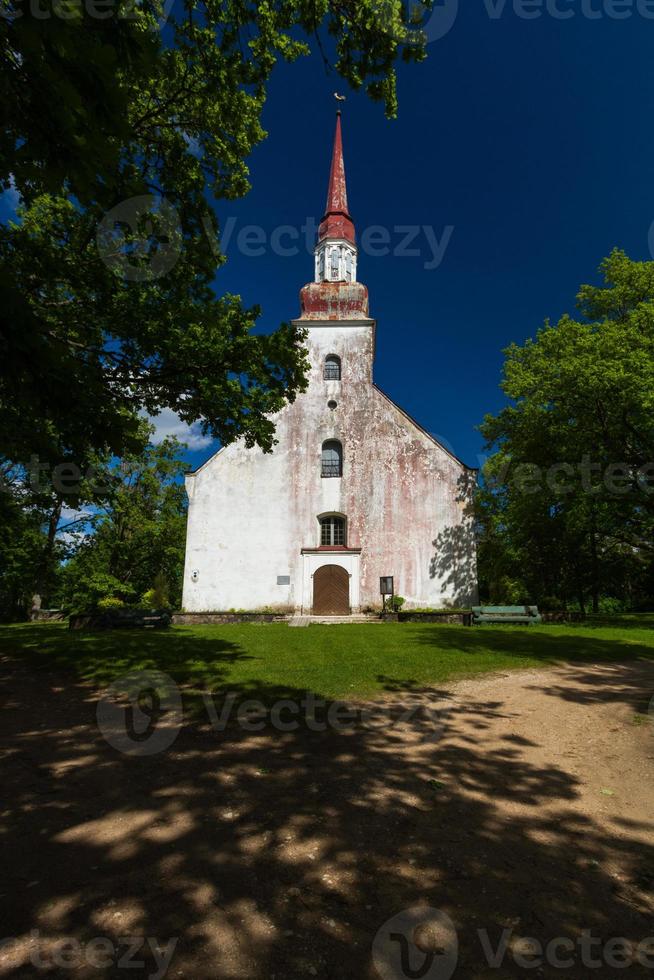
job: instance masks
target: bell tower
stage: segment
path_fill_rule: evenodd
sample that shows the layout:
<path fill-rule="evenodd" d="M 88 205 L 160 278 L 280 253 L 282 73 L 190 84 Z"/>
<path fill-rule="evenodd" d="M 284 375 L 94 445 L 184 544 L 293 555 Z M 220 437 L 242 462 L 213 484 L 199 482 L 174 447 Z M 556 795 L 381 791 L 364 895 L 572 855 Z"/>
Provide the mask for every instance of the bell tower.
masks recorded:
<path fill-rule="evenodd" d="M 342 147 L 341 114 L 338 110 L 328 189 L 327 200 L 325 213 L 319 228 L 318 241 L 315 250 L 315 282 L 356 282 L 357 249 L 355 243 L 355 232 L 354 225 L 348 210 L 346 182 Z"/>
<path fill-rule="evenodd" d="M 337 111 L 336 125 L 328 187 L 326 209 L 319 227 L 318 238 L 314 251 L 315 262 L 314 282 L 306 285 L 300 292 L 301 310 L 300 320 L 353 320 L 368 319 L 368 293 L 366 287 L 357 281 L 357 250 L 354 224 L 348 209 L 346 181 L 343 154 L 341 122 L 341 112 Z"/>

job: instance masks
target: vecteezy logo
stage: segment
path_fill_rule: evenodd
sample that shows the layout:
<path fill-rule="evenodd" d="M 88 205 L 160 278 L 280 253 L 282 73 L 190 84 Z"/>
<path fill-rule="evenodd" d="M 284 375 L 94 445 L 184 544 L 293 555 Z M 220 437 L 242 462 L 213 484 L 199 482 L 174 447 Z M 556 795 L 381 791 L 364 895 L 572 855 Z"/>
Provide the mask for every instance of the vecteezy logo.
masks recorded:
<path fill-rule="evenodd" d="M 419 18 L 422 10 L 422 29 L 427 44 L 439 40 L 449 33 L 453 26 L 458 15 L 459 0 L 434 0 L 432 7 L 427 9 L 420 3 L 413 3 L 413 18 Z"/>
<path fill-rule="evenodd" d="M 96 237 L 99 254 L 105 264 L 118 275 L 131 282 L 147 282 L 161 277 L 171 270 L 179 258 L 182 245 L 181 223 L 176 209 L 164 198 L 159 198 L 153 195 L 142 195 L 125 200 L 106 213 L 99 225 Z"/>
<path fill-rule="evenodd" d="M 375 15 L 382 30 L 394 37 L 398 44 L 407 45 L 425 45 L 440 39 L 449 33 L 455 22 L 458 14 L 459 0 L 432 0 L 428 3 L 412 0 L 402 6 L 404 13 L 404 21 L 400 27 L 396 20 L 398 5 L 394 0 L 379 0 L 375 10 Z"/>
<path fill-rule="evenodd" d="M 450 980 L 456 967 L 458 958 L 458 937 L 452 920 L 446 913 L 433 908 L 420 906 L 404 910 L 385 922 L 377 932 L 373 941 L 372 948 L 374 966 L 383 980 Z"/>
<path fill-rule="evenodd" d="M 182 700 L 176 684 L 168 675 L 155 670 L 131 671 L 118 678 L 106 689 L 98 703 L 96 716 L 99 729 L 107 742 L 119 751 L 129 755 L 144 756 L 156 754 L 166 749 L 175 741 L 183 722 Z"/>

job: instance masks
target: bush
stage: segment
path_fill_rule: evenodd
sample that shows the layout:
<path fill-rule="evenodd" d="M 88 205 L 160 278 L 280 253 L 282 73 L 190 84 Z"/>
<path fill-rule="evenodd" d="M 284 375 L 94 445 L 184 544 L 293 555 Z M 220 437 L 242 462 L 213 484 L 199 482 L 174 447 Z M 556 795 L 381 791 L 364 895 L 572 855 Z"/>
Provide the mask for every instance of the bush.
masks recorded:
<path fill-rule="evenodd" d="M 397 595 L 392 597 L 392 607 L 395 612 L 399 612 L 406 601 L 404 597 Z"/>
<path fill-rule="evenodd" d="M 471 613 L 471 607 L 445 606 L 441 606 L 439 607 L 419 607 L 409 610 L 411 613 L 426 614 L 467 614 Z"/>
<path fill-rule="evenodd" d="M 125 608 L 125 604 L 123 600 L 115 596 L 110 596 L 100 599 L 97 603 L 97 609 L 104 612 L 119 609 Z"/>
<path fill-rule="evenodd" d="M 558 611 L 566 609 L 566 603 L 555 596 L 543 596 L 537 603 L 538 607 L 541 612 Z"/>
<path fill-rule="evenodd" d="M 140 604 L 145 609 L 163 610 L 171 608 L 169 587 L 167 579 L 163 573 L 159 572 L 154 578 L 153 587 L 147 590 L 141 597 Z"/>
<path fill-rule="evenodd" d="M 624 612 L 628 610 L 628 603 L 624 600 L 618 598 L 601 596 L 599 600 L 599 613 L 611 615 Z"/>
<path fill-rule="evenodd" d="M 68 614 L 85 614 L 101 608 L 100 604 L 106 600 L 113 600 L 126 604 L 135 601 L 134 589 L 128 584 L 121 581 L 109 573 L 98 571 L 88 574 L 78 567 L 74 558 L 62 571 L 60 589 L 57 596 L 58 602 Z"/>

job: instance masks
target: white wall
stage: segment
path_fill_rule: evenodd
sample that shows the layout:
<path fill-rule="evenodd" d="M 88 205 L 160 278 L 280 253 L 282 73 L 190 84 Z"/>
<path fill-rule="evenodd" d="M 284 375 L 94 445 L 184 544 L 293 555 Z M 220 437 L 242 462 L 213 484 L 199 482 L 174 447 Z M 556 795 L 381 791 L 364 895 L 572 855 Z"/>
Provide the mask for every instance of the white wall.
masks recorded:
<path fill-rule="evenodd" d="M 471 520 L 466 511 L 475 475 L 436 444 L 373 385 L 374 321 L 302 322 L 309 330 L 308 345 L 312 366 L 309 390 L 276 416 L 278 443 L 270 455 L 237 443 L 220 451 L 186 481 L 190 502 L 183 605 L 188 611 L 255 609 L 264 606 L 301 608 L 306 564 L 300 550 L 319 546 L 319 513 L 343 512 L 348 520 L 348 546 L 361 549 L 360 561 L 349 563 L 359 578 L 361 606 L 379 604 L 379 575 L 395 575 L 396 591 L 406 597 L 408 606 L 442 606 L 448 603 L 469 603 L 476 598 L 476 572 Z M 343 478 L 320 478 L 321 443 L 332 438 L 341 440 L 344 450 Z M 325 356 L 335 352 L 342 361 L 342 381 L 324 381 L 321 375 Z M 290 575 L 291 585 L 277 585 L 277 576 Z M 326 406 L 331 398 L 339 404 L 334 411 Z"/>

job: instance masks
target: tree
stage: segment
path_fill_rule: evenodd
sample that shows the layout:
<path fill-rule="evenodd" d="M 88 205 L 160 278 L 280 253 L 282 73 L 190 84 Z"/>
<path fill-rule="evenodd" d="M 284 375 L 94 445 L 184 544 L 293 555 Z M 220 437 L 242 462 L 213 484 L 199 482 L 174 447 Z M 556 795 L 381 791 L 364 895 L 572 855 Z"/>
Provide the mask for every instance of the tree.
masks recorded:
<path fill-rule="evenodd" d="M 38 470 L 15 465 L 6 462 L 0 466 L 0 619 L 24 619 L 32 607 L 32 600 L 35 595 L 47 598 L 52 591 L 59 563 L 67 557 L 83 519 L 72 506 L 66 506 L 66 495 L 58 493 L 50 479 L 43 479 Z M 83 479 L 67 503 L 72 505 L 87 491 Z"/>
<path fill-rule="evenodd" d="M 507 349 L 502 387 L 512 402 L 496 416 L 487 416 L 481 428 L 489 448 L 496 450 L 484 469 L 485 485 L 478 502 L 483 534 L 481 561 L 488 582 L 501 580 L 503 569 L 520 569 L 517 590 L 533 597 L 576 598 L 583 608 L 588 595 L 597 611 L 601 595 L 620 595 L 631 598 L 647 597 L 654 555 L 654 262 L 635 262 L 616 249 L 602 264 L 604 286 L 583 285 L 577 299 L 582 318 L 563 317 L 556 326 L 546 323 L 534 339 Z"/>
<path fill-rule="evenodd" d="M 121 281 L 102 260 L 93 237 L 93 217 L 62 198 L 40 197 L 22 215 L 22 220 L 0 233 L 0 272 L 11 278 L 11 287 L 5 290 L 6 329 L 0 345 L 0 355 L 7 367 L 0 381 L 1 450 L 9 458 L 24 459 L 33 452 L 54 465 L 68 455 L 83 469 L 94 452 L 119 454 L 139 447 L 139 416 L 144 411 L 154 414 L 166 405 L 190 422 L 202 417 L 204 428 L 226 443 L 243 434 L 248 445 L 272 446 L 274 427 L 269 417 L 303 386 L 304 359 L 299 345 L 302 335 L 286 324 L 268 337 L 251 333 L 259 310 L 243 311 L 238 297 L 216 298 L 200 275 L 191 245 L 182 259 L 161 280 Z"/>
<path fill-rule="evenodd" d="M 206 182 L 217 197 L 242 195 L 247 186 L 246 156 L 263 135 L 260 116 L 272 70 L 279 59 L 293 61 L 310 52 L 310 41 L 321 51 L 326 64 L 355 89 L 364 87 L 371 98 L 383 101 L 389 117 L 397 114 L 395 63 L 423 60 L 427 38 L 399 0 L 267 0 L 204 0 L 193 2 L 113 0 L 45 0 L 27 5 L 20 0 L 2 0 L 0 93 L 3 116 L 0 179 L 7 185 L 11 178 L 26 201 L 65 187 L 84 205 L 100 200 L 106 206 L 142 190 L 144 177 L 156 171 L 168 191 L 181 181 L 200 196 Z M 426 15 L 433 4 L 429 0 L 420 6 Z"/>
<path fill-rule="evenodd" d="M 175 439 L 167 438 L 158 446 L 146 445 L 140 451 L 110 465 L 108 474 L 111 490 L 104 505 L 97 509 L 92 519 L 93 531 L 87 535 L 74 556 L 61 570 L 58 597 L 65 608 L 74 611 L 84 611 L 95 607 L 100 600 L 114 598 L 130 603 L 144 601 L 150 605 L 154 594 L 163 602 L 167 600 L 174 606 L 180 605 L 186 526 L 186 496 L 181 478 L 187 466 L 177 458 L 182 445 Z"/>
<path fill-rule="evenodd" d="M 47 545 L 47 536 L 44 525 L 46 515 L 37 507 L 27 506 L 23 495 L 10 486 L 3 473 L 3 491 L 0 496 L 0 620 L 11 620 L 24 618 L 31 607 L 33 595 L 37 592 L 43 579 L 43 558 Z M 47 568 L 48 573 L 53 573 L 54 563 Z"/>
<path fill-rule="evenodd" d="M 259 309 L 244 310 L 238 296 L 216 296 L 210 283 L 222 261 L 209 199 L 241 197 L 248 189 L 247 155 L 264 136 L 261 113 L 271 72 L 278 58 L 292 61 L 309 51 L 309 38 L 322 48 L 321 29 L 332 39 L 335 71 L 356 88 L 364 86 L 372 98 L 384 100 L 389 116 L 396 112 L 394 63 L 424 58 L 424 38 L 404 24 L 401 0 L 347 0 L 185 1 L 165 11 L 157 3 L 116 0 L 108 15 L 99 16 L 95 0 L 41 0 L 42 7 L 3 0 L 1 97 L 3 121 L 1 182 L 13 180 L 25 203 L 19 222 L 8 225 L 0 239 L 0 293 L 8 329 L 0 347 L 5 370 L 0 387 L 0 454 L 23 460 L 33 451 L 54 458 L 71 455 L 79 462 L 92 450 L 120 454 L 137 446 L 138 413 L 172 407 L 186 421 L 201 419 L 206 431 L 226 442 L 243 434 L 247 444 L 272 448 L 274 427 L 269 417 L 306 385 L 302 334 L 286 324 L 269 337 L 252 335 Z"/>

